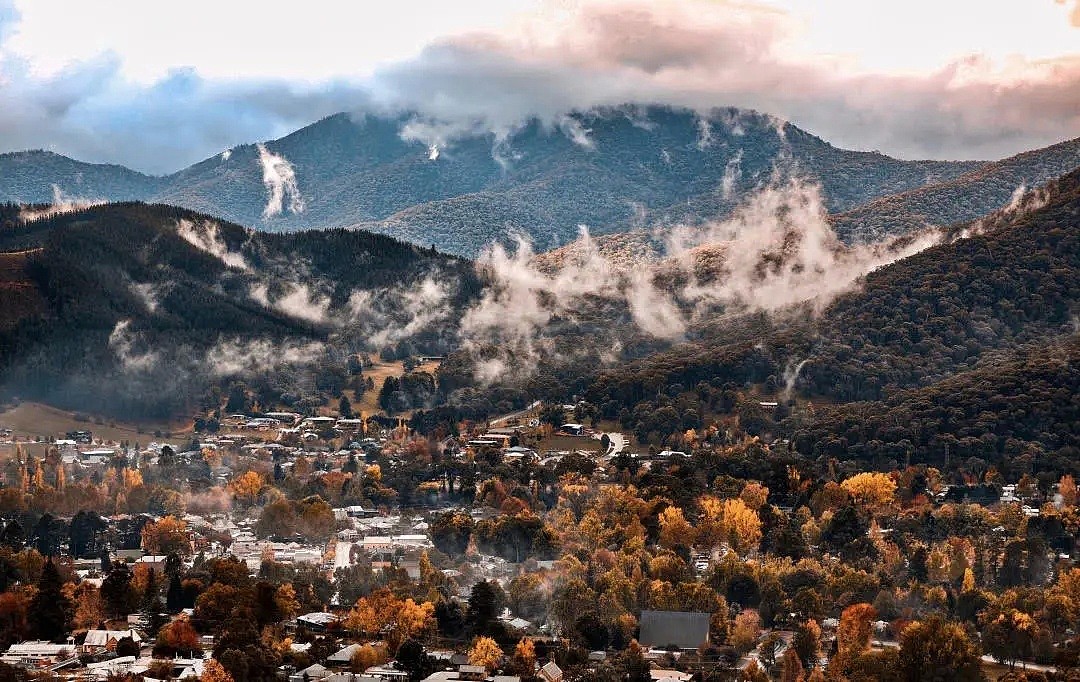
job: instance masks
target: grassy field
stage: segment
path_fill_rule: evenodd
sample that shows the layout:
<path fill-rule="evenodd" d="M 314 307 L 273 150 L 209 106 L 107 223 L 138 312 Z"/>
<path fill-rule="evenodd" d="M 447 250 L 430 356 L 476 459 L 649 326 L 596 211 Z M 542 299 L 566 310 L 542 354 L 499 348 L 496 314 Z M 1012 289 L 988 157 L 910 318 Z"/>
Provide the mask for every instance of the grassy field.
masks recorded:
<path fill-rule="evenodd" d="M 386 362 L 374 358 L 372 364 L 365 366 L 363 373 L 364 379 L 371 378 L 374 384 L 374 388 L 364 393 L 358 401 L 352 391 L 344 391 L 350 399 L 354 412 L 358 414 L 362 412 L 366 416 L 384 413 L 378 405 L 378 395 L 386 378 L 390 376 L 402 376 L 405 372 L 402 361 Z M 415 371 L 424 371 L 434 374 L 441 363 L 437 361 L 420 364 Z M 320 410 L 321 413 L 330 416 L 336 415 L 337 405 L 335 400 L 329 405 Z M 401 415 L 407 417 L 411 414 L 407 412 Z"/>
<path fill-rule="evenodd" d="M 155 424 L 134 424 L 105 419 L 101 424 L 95 423 L 95 419 L 81 420 L 76 419 L 76 414 L 38 403 L 23 402 L 15 406 L 0 407 L 0 427 L 12 429 L 19 440 L 42 438 L 61 438 L 70 430 L 90 430 L 96 439 L 137 441 L 144 445 L 151 441 L 179 443 L 192 429 L 191 423 Z M 154 437 L 154 431 L 169 432 L 172 438 Z"/>

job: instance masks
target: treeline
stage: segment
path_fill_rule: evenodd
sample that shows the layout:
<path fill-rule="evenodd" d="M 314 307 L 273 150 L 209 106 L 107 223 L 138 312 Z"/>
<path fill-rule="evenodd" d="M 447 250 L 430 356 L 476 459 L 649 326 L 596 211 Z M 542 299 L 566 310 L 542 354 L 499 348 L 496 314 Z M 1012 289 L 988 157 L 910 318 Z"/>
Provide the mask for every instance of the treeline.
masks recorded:
<path fill-rule="evenodd" d="M 1080 334 L 1027 348 L 1016 357 L 997 362 L 955 376 L 925 388 L 896 393 L 883 401 L 854 403 L 821 411 L 812 424 L 796 432 L 795 444 L 802 453 L 818 457 L 864 460 L 877 468 L 892 468 L 907 461 L 928 464 L 940 469 L 967 468 L 977 476 L 993 465 L 1010 479 L 1032 472 L 1080 473 Z"/>

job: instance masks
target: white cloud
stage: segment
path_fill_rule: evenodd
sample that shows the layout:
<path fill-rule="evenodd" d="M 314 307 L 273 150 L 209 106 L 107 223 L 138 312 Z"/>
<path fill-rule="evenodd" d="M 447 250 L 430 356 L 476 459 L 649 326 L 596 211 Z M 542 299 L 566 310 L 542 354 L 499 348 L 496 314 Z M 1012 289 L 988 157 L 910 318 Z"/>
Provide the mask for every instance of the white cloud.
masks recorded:
<path fill-rule="evenodd" d="M 288 200 L 288 210 L 293 214 L 302 213 L 305 209 L 305 203 L 297 184 L 295 170 L 290 162 L 282 156 L 269 151 L 264 144 L 258 144 L 257 148 L 263 181 L 268 193 L 267 202 L 262 215 L 265 220 L 282 213 L 284 208 L 284 200 Z"/>

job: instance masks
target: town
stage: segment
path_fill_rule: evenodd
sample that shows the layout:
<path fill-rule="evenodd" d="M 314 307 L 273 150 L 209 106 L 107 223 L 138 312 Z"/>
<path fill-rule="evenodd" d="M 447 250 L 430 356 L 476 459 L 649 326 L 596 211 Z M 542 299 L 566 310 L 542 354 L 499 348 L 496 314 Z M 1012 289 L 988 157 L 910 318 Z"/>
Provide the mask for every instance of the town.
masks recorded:
<path fill-rule="evenodd" d="M 749 435 L 734 418 L 676 435 L 663 450 L 601 425 L 587 402 L 563 405 L 535 404 L 505 417 L 418 434 L 404 418 L 276 412 L 214 414 L 214 429 L 140 444 L 96 439 L 91 428 L 31 439 L 5 428 L 2 437 L 0 646 L 3 670 L 14 678 L 270 680 L 348 682 L 363 680 L 635 680 L 904 680 L 909 648 L 944 657 L 961 680 L 1024 674 L 1027 679 L 1063 679 L 1079 670 L 1080 569 L 1074 560 L 1080 529 L 1075 480 L 1025 474 L 1014 480 L 973 460 L 948 473 L 921 464 L 886 473 L 848 472 L 835 459 L 820 468 L 800 457 L 788 440 Z M 749 401 L 767 417 L 779 407 L 775 401 Z"/>

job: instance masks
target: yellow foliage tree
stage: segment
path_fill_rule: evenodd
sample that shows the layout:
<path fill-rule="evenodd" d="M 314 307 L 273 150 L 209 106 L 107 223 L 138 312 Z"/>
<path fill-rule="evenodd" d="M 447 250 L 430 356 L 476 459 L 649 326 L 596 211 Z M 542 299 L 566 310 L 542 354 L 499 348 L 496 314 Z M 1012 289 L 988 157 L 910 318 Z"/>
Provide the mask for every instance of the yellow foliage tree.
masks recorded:
<path fill-rule="evenodd" d="M 468 652 L 468 658 L 470 665 L 485 667 L 488 671 L 494 671 L 498 666 L 504 653 L 494 639 L 484 636 L 475 638 Z"/>
<path fill-rule="evenodd" d="M 1075 506 L 1077 502 L 1077 486 L 1073 476 L 1070 474 L 1066 474 L 1061 477 L 1058 486 L 1058 492 L 1061 496 L 1063 504 L 1067 506 Z"/>
<path fill-rule="evenodd" d="M 203 672 L 200 678 L 200 682 L 233 682 L 233 678 L 225 668 L 215 659 L 211 659 L 206 661 L 203 667 Z"/>
<path fill-rule="evenodd" d="M 689 546 L 693 543 L 694 529 L 687 521 L 681 508 L 674 506 L 669 506 L 659 514 L 660 535 L 659 539 L 661 546 L 671 549 L 677 546 Z"/>
<path fill-rule="evenodd" d="M 740 494 L 740 499 L 751 509 L 756 511 L 762 507 L 767 501 L 769 492 L 769 488 L 756 481 L 750 481 L 745 485 Z"/>
<path fill-rule="evenodd" d="M 897 485 L 889 475 L 877 472 L 864 472 L 853 476 L 843 481 L 841 486 L 851 497 L 857 503 L 875 507 L 881 507 L 893 501 Z"/>
<path fill-rule="evenodd" d="M 283 619 L 292 619 L 299 612 L 300 606 L 294 587 L 291 583 L 284 583 L 278 587 L 275 593 L 274 600 L 277 607 L 281 613 Z"/>
<path fill-rule="evenodd" d="M 970 567 L 965 569 L 962 584 L 962 592 L 969 592 L 975 590 L 976 584 L 974 573 Z"/>
<path fill-rule="evenodd" d="M 531 639 L 521 638 L 517 644 L 513 656 L 513 666 L 518 675 L 524 678 L 533 676 L 536 664 L 536 658 L 535 645 Z"/>
<path fill-rule="evenodd" d="M 264 478 L 256 472 L 252 471 L 248 471 L 230 482 L 228 488 L 233 494 L 236 500 L 243 504 L 250 505 L 255 503 L 265 484 Z"/>
<path fill-rule="evenodd" d="M 741 654 L 745 654 L 753 648 L 761 632 L 761 621 L 757 611 L 746 609 L 736 616 L 733 627 L 729 636 L 729 643 Z"/>
<path fill-rule="evenodd" d="M 158 521 L 146 524 L 142 531 L 142 548 L 145 553 L 155 555 L 164 555 L 174 552 L 183 555 L 190 554 L 191 549 L 186 522 L 173 516 L 167 516 Z"/>
<path fill-rule="evenodd" d="M 869 603 L 857 603 L 846 608 L 842 611 L 837 632 L 837 656 L 846 665 L 870 648 L 871 630 L 871 624 L 876 615 L 875 609 Z"/>

